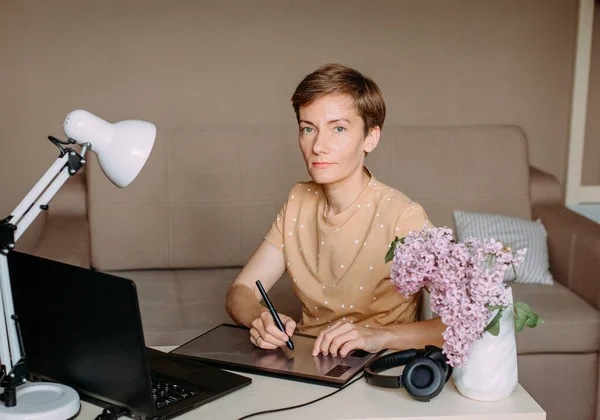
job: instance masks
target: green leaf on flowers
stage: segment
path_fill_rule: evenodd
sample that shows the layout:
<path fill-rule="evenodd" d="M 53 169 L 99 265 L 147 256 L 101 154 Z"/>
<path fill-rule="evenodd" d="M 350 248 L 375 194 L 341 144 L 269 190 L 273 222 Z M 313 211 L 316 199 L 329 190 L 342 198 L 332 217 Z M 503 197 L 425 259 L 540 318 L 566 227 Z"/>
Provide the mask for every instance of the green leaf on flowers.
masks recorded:
<path fill-rule="evenodd" d="M 526 325 L 531 328 L 533 328 L 544 323 L 543 319 L 540 318 L 538 314 L 537 314 L 533 312 L 529 315 Z"/>
<path fill-rule="evenodd" d="M 524 311 L 526 313 L 531 313 L 532 311 L 528 304 L 527 304 L 523 302 L 516 302 L 514 305 L 514 307 L 518 310 Z"/>
<path fill-rule="evenodd" d="M 403 244 L 405 238 L 399 238 L 396 236 L 394 241 L 391 244 L 389 248 L 385 257 L 385 263 L 387 263 L 393 260 L 396 247 L 398 243 L 399 242 Z"/>
<path fill-rule="evenodd" d="M 500 328 L 500 320 L 502 316 L 502 310 L 501 310 L 497 312 L 497 313 L 484 330 L 495 336 L 498 336 Z"/>
<path fill-rule="evenodd" d="M 515 309 L 514 316 L 515 314 L 515 327 L 517 332 L 520 332 L 526 325 L 531 328 L 538 326 L 544 322 L 528 305 L 522 302 L 518 302 L 513 305 Z"/>
<path fill-rule="evenodd" d="M 534 312 L 533 315 L 535 315 L 535 325 L 533 325 L 533 323 L 528 322 L 527 325 L 528 327 L 533 328 L 543 324 L 544 322 L 544 321 L 539 315 Z"/>
<path fill-rule="evenodd" d="M 529 312 L 516 304 L 512 306 L 514 306 L 514 311 L 513 311 L 515 318 L 526 317 Z"/>
<path fill-rule="evenodd" d="M 539 318 L 539 317 L 537 314 L 533 313 L 531 313 L 528 318 L 526 324 L 529 327 L 533 327 L 537 326 Z"/>
<path fill-rule="evenodd" d="M 519 318 L 518 316 L 516 319 L 515 317 L 515 327 L 517 332 L 520 332 L 523 328 L 527 320 L 527 318 L 523 317 Z"/>

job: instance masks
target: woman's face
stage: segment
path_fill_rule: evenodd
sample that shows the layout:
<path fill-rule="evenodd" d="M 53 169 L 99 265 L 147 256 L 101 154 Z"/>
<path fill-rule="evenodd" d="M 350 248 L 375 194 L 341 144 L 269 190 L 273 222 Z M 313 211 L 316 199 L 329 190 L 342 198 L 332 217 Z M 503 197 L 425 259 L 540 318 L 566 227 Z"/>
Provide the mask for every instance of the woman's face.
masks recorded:
<path fill-rule="evenodd" d="M 346 179 L 357 171 L 362 171 L 365 152 L 371 152 L 375 147 L 379 139 L 379 128 L 373 128 L 365 139 L 362 119 L 355 108 L 353 98 L 349 95 L 338 93 L 333 93 L 319 98 L 310 104 L 299 108 L 299 143 L 308 172 L 314 181 L 320 184 L 331 184 Z"/>

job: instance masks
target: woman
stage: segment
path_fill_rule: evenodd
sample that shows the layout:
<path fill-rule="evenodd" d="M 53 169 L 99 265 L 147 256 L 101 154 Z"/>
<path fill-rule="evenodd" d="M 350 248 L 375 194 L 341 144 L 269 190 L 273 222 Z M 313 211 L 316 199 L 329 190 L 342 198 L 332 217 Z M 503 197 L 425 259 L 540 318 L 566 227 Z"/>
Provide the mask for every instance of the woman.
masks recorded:
<path fill-rule="evenodd" d="M 295 184 L 263 241 L 230 287 L 226 300 L 227 311 L 234 321 L 250 328 L 250 339 L 258 348 L 271 349 L 283 346 L 296 329 L 296 323 L 288 316 L 280 313 L 287 335 L 277 328 L 268 310 L 260 304 L 261 296 L 254 283 L 258 278 L 267 290 L 288 270 L 294 292 L 303 304 L 303 315 L 297 329 L 303 333 L 317 336 L 313 350 L 314 357 L 320 353 L 344 357 L 355 348 L 375 352 L 384 349 L 423 348 L 427 343 L 440 346 L 444 343 L 441 335 L 445 328 L 440 319 L 416 322 L 418 295 L 408 299 L 397 293 L 390 279 L 390 265 L 384 263 L 385 254 L 396 236 L 401 237 L 430 223 L 423 208 L 400 192 L 378 181 L 364 165 L 365 156 L 377 147 L 386 112 L 382 94 L 374 82 L 357 71 L 341 65 L 333 64 L 321 67 L 304 78 L 291 98 L 299 126 L 299 145 L 312 181 Z"/>

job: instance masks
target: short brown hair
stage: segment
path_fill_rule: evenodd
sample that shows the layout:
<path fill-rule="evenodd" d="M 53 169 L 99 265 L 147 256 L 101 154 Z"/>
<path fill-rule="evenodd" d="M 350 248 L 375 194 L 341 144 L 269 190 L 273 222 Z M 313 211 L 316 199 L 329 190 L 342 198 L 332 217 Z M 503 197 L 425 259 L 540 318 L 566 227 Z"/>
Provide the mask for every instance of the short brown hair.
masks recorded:
<path fill-rule="evenodd" d="M 342 93 L 350 95 L 354 100 L 355 106 L 364 123 L 364 133 L 366 137 L 370 130 L 375 127 L 382 129 L 385 118 L 386 108 L 382 93 L 376 83 L 356 70 L 340 64 L 326 64 L 309 74 L 300 82 L 291 98 L 292 103 L 298 121 L 300 107 L 308 105 L 320 97 L 333 93 Z"/>

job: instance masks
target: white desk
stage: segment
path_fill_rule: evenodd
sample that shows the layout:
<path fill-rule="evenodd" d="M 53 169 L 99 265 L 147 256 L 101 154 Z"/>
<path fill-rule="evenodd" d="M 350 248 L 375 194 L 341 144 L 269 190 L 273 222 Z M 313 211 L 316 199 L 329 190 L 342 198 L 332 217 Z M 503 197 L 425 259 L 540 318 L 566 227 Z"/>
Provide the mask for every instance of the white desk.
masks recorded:
<path fill-rule="evenodd" d="M 389 389 L 370 386 L 363 378 L 332 396 L 304 407 L 280 412 L 251 417 L 251 419 L 264 420 L 282 419 L 291 420 L 345 419 L 378 420 L 457 420 L 461 419 L 494 420 L 545 420 L 547 414 L 519 384 L 510 397 L 498 402 L 480 402 L 467 399 L 459 394 L 451 380 L 447 383 L 442 393 L 427 403 L 418 402 L 411 399 L 403 389 Z M 336 388 L 253 374 L 239 373 L 253 379 L 252 384 L 200 407 L 177 418 L 183 420 L 217 420 L 221 419 L 235 420 L 250 413 L 300 404 L 333 392 Z M 85 420 L 93 420 L 102 410 L 98 407 L 82 401 L 82 409 L 78 419 Z M 157 347 L 161 351 L 169 351 L 175 347 Z M 385 373 L 394 374 L 394 370 Z"/>

